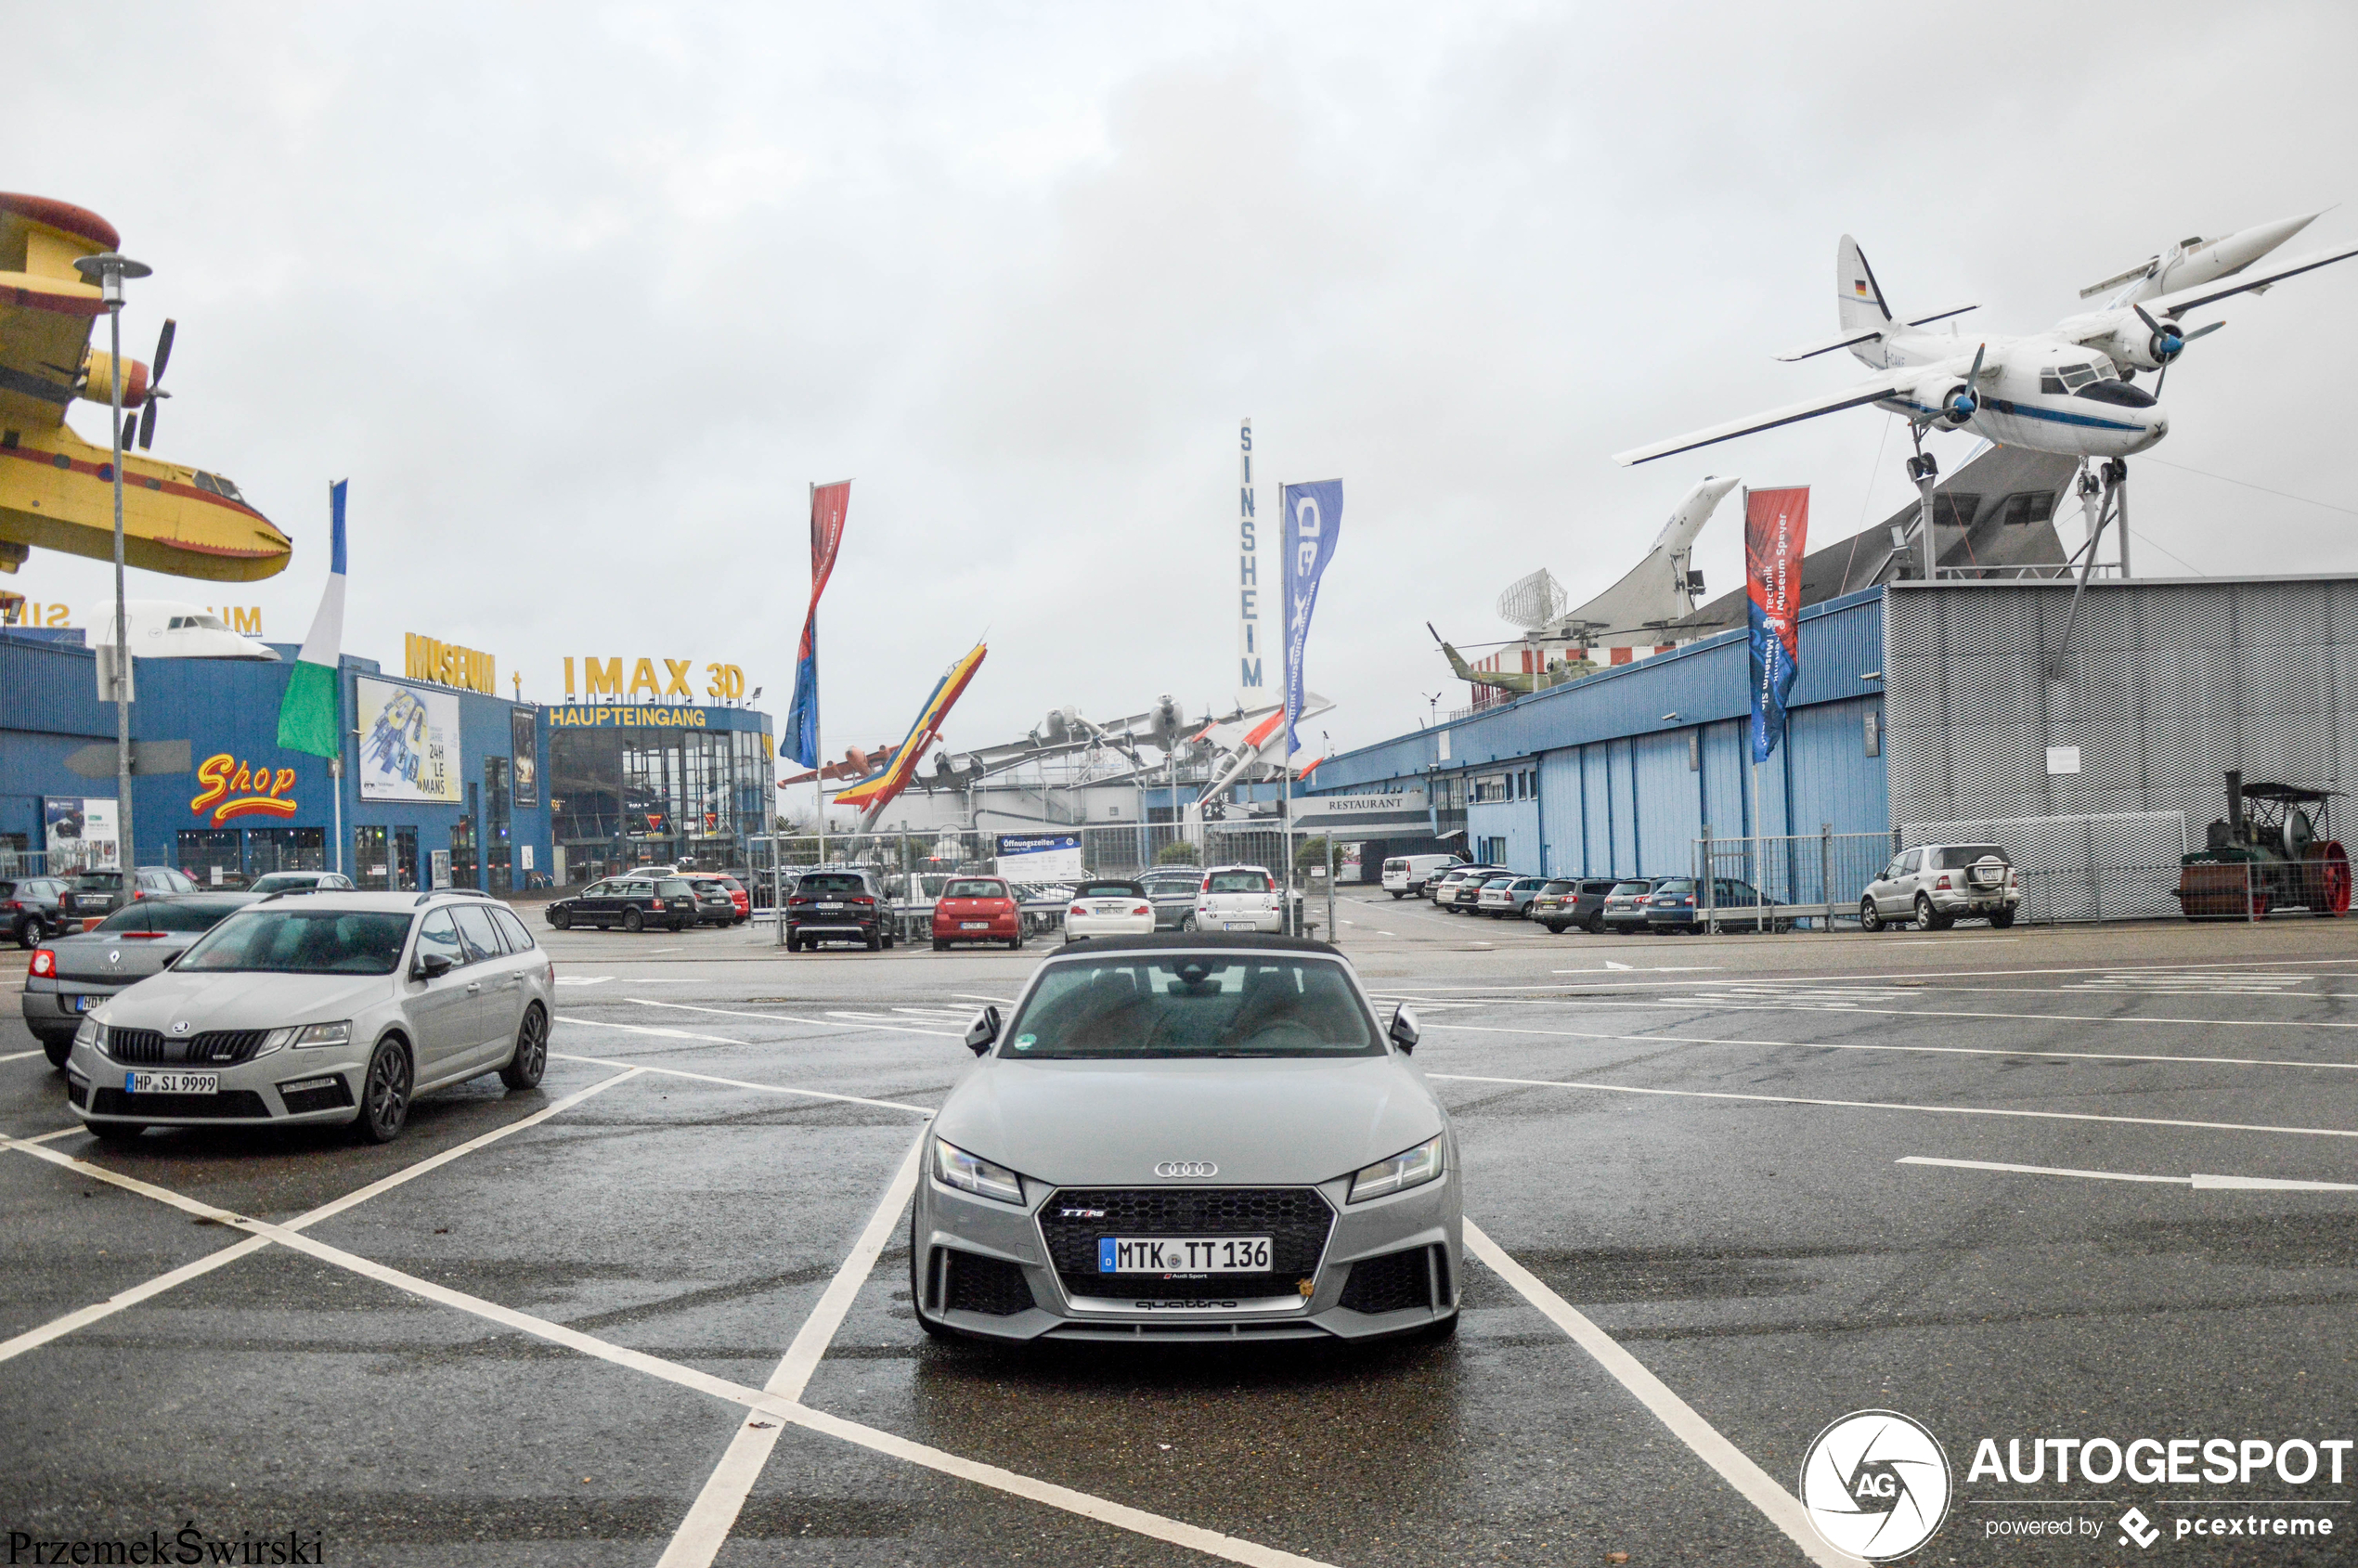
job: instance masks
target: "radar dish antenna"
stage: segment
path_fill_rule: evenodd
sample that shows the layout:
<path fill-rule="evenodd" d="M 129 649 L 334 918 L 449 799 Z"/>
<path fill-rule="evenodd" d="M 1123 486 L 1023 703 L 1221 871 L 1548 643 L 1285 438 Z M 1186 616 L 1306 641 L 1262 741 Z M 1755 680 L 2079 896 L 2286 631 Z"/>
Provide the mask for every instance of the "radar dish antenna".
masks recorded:
<path fill-rule="evenodd" d="M 1553 620 L 1568 604 L 1568 594 L 1544 567 L 1510 584 L 1499 596 L 1496 611 L 1501 619 L 1533 631 Z"/>

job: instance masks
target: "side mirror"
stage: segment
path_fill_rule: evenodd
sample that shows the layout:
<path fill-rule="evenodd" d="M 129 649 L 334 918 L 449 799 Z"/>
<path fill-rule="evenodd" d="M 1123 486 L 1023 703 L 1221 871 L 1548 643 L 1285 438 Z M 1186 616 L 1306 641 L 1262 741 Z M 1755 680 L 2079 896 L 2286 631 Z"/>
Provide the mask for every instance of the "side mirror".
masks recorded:
<path fill-rule="evenodd" d="M 1417 1017 L 1405 1004 L 1397 1006 L 1388 1029 L 1389 1039 L 1405 1054 L 1412 1052 L 1420 1038 Z"/>
<path fill-rule="evenodd" d="M 965 1043 L 978 1056 L 987 1053 L 999 1036 L 1001 1026 L 1001 1016 L 996 1005 L 987 1005 L 978 1013 L 965 1035 Z"/>
<path fill-rule="evenodd" d="M 447 957 L 439 953 L 421 954 L 412 968 L 411 978 L 421 980 L 432 980 L 439 978 L 449 971 L 453 965 Z"/>

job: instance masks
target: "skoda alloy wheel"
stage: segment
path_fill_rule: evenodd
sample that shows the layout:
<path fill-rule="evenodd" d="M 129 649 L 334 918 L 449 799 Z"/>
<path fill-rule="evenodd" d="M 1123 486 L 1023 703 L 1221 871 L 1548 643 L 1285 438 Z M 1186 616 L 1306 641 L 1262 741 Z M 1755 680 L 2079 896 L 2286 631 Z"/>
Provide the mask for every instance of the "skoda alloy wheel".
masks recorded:
<path fill-rule="evenodd" d="M 365 1141 L 382 1144 L 396 1139 L 405 1126 L 413 1080 L 408 1051 L 396 1039 L 382 1041 L 369 1059 L 364 1079 L 361 1110 L 355 1126 Z"/>

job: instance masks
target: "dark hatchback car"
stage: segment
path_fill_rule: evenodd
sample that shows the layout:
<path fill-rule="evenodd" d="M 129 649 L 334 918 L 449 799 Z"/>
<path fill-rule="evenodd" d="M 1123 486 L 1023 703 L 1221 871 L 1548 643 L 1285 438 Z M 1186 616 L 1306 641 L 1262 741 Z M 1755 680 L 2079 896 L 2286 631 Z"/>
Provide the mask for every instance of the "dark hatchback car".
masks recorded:
<path fill-rule="evenodd" d="M 57 936 L 36 949 L 30 964 L 20 1004 L 24 1024 L 41 1041 L 52 1066 L 64 1066 L 78 1025 L 90 1010 L 139 980 L 159 973 L 175 957 L 227 915 L 259 900 L 252 893 L 205 893 L 142 899 L 110 914 L 90 931 Z"/>
<path fill-rule="evenodd" d="M 584 926 L 637 932 L 653 926 L 680 932 L 699 920 L 696 894 L 686 879 L 676 876 L 654 877 L 625 875 L 602 880 L 568 898 L 554 901 L 547 906 L 546 917 L 551 927 L 561 930 Z"/>
<path fill-rule="evenodd" d="M 1198 870 L 1188 868 L 1181 871 L 1163 870 L 1147 872 L 1138 879 L 1154 909 L 1157 929 L 1184 930 L 1192 924 L 1202 878 Z"/>
<path fill-rule="evenodd" d="M 74 919 L 88 920 L 104 915 L 137 900 L 161 896 L 201 892 L 198 884 L 173 867 L 152 866 L 138 868 L 130 879 L 120 870 L 89 871 L 77 875 L 66 901 L 66 913 Z"/>
<path fill-rule="evenodd" d="M 1626 933 L 1647 929 L 1651 898 L 1656 887 L 1666 878 L 1628 878 L 1616 881 L 1604 901 L 1600 916 L 1603 928 L 1609 932 Z"/>
<path fill-rule="evenodd" d="M 5 922 L 5 929 L 21 948 L 37 946 L 51 931 L 61 928 L 66 919 L 61 901 L 71 892 L 69 879 L 45 876 L 29 876 L 12 880 L 0 880 L 0 922 Z"/>
<path fill-rule="evenodd" d="M 1603 917 L 1605 901 L 1618 884 L 1612 878 L 1561 878 L 1548 881 L 1528 909 L 1528 917 L 1557 935 L 1574 926 L 1594 935 L 1605 929 Z"/>
<path fill-rule="evenodd" d="M 1788 930 L 1793 919 L 1781 905 L 1747 883 L 1734 879 L 1717 879 L 1708 891 L 1696 878 L 1670 878 L 1658 883 L 1646 910 L 1648 929 L 1694 934 L 1705 930 L 1707 923 L 1721 930 Z"/>
<path fill-rule="evenodd" d="M 785 913 L 789 952 L 816 947 L 823 941 L 862 941 L 871 952 L 895 945 L 898 935 L 879 881 L 863 870 L 825 870 L 804 873 L 788 899 Z"/>

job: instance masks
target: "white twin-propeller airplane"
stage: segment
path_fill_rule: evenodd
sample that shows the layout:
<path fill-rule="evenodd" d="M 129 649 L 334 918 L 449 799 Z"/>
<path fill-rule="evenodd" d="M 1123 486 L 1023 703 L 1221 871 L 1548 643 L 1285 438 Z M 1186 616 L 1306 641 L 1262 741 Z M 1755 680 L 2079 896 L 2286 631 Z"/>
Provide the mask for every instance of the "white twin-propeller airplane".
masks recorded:
<path fill-rule="evenodd" d="M 2149 448 L 2168 434 L 2169 420 L 2156 395 L 2131 383 L 2137 370 L 2165 371 L 2191 342 L 2224 325 L 2217 321 L 2188 330 L 2182 319 L 2190 312 L 2358 254 L 2358 243 L 2253 266 L 2319 215 L 2312 214 L 2209 240 L 2194 239 L 2081 292 L 2083 298 L 2119 288 L 2104 308 L 2066 318 L 2041 334 L 1969 340 L 1926 329 L 1976 307 L 1967 305 L 1905 319 L 1896 317 L 1856 240 L 1845 235 L 1837 252 L 1837 298 L 1841 332 L 1777 357 L 1793 362 L 1843 348 L 1880 372 L 1873 378 L 1829 395 L 1620 453 L 1614 460 L 1625 465 L 1644 462 L 1839 410 L 1871 405 L 1909 417 L 1920 448 L 1910 475 L 1922 480 L 1931 473 L 1920 443 L 1926 429 L 1970 430 L 1995 443 L 2083 459 L 2119 459 Z"/>

